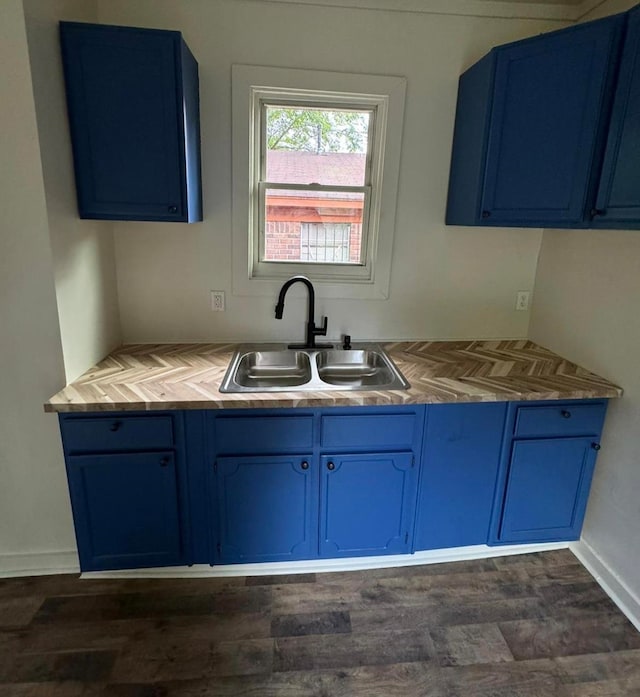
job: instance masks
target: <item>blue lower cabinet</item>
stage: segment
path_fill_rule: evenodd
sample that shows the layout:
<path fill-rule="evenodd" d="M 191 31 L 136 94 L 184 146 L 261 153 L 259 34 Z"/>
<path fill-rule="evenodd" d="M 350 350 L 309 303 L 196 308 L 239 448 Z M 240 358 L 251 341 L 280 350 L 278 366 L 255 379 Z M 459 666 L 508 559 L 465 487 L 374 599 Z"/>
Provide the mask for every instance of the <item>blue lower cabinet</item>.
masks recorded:
<path fill-rule="evenodd" d="M 438 405 L 428 409 L 422 460 L 422 471 L 418 497 L 414 550 L 420 550 L 486 544 L 488 538 L 506 411 L 506 403 L 488 403 L 484 404 L 464 404 Z"/>
<path fill-rule="evenodd" d="M 237 563 L 298 560 L 314 556 L 317 527 L 313 525 L 316 509 L 313 482 L 314 467 L 311 454 L 293 455 L 219 457 L 214 468 L 214 484 L 218 533 L 215 557 L 218 563 Z"/>
<path fill-rule="evenodd" d="M 156 452 L 71 456 L 66 459 L 81 567 L 84 571 L 110 569 L 174 565 L 185 562 L 180 515 L 180 505 L 175 457 L 172 452 Z"/>
<path fill-rule="evenodd" d="M 202 563 L 223 564 L 405 554 L 414 551 L 485 544 L 494 545 L 576 539 L 580 534 L 606 408 L 605 400 L 568 400 L 552 402 L 448 404 L 410 407 L 213 411 L 63 415 L 60 419 L 81 566 L 84 571 Z"/>
<path fill-rule="evenodd" d="M 514 441 L 499 530 L 499 542 L 535 542 L 577 539 L 580 534 L 596 458 L 597 443 L 591 437 L 574 438 Z"/>
<path fill-rule="evenodd" d="M 415 496 L 416 466 L 413 454 L 409 452 L 370 454 L 322 455 L 321 460 L 320 557 L 345 557 L 365 555 L 400 554 L 410 552 Z"/>

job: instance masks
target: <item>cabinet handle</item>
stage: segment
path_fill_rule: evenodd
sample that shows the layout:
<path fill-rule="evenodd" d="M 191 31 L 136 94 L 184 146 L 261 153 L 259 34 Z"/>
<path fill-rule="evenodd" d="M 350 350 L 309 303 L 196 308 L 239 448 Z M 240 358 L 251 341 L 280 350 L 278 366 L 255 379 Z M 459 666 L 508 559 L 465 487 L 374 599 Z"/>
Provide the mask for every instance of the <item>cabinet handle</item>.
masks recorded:
<path fill-rule="evenodd" d="M 570 411 L 566 410 L 562 410 L 561 413 L 562 417 L 566 419 L 572 418 L 571 417 L 572 415 Z"/>
<path fill-rule="evenodd" d="M 110 431 L 115 432 L 119 430 L 122 424 L 120 421 L 115 421 L 111 424 L 110 429 Z"/>
<path fill-rule="evenodd" d="M 595 451 L 599 451 L 601 449 L 601 445 L 599 443 L 595 442 L 594 441 L 591 445 L 591 446 Z"/>
<path fill-rule="evenodd" d="M 163 467 L 165 467 L 169 465 L 170 463 L 170 458 L 166 457 L 164 457 L 160 459 L 160 465 Z"/>
<path fill-rule="evenodd" d="M 606 211 L 605 209 L 592 208 L 590 212 L 590 216 L 593 218 L 594 217 L 605 215 Z"/>
<path fill-rule="evenodd" d="M 308 470 L 309 468 L 309 463 L 306 461 L 302 461 L 301 465 L 301 469 L 304 470 Z"/>
<path fill-rule="evenodd" d="M 483 210 L 481 214 L 482 219 L 486 219 L 490 217 L 491 216 L 491 212 L 487 210 Z"/>
<path fill-rule="evenodd" d="M 327 464 L 327 469 L 333 471 L 335 468 L 335 464 L 331 461 L 330 460 Z"/>
<path fill-rule="evenodd" d="M 177 206 L 173 205 L 169 205 L 171 206 L 168 206 L 168 212 L 171 213 L 176 213 L 177 211 Z"/>

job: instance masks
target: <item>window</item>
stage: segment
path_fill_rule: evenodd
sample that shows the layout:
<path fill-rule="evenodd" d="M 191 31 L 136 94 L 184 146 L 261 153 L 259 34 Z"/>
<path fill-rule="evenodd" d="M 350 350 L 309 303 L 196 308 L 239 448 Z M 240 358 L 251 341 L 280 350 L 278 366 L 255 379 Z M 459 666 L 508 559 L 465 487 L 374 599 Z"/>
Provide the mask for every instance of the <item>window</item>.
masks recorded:
<path fill-rule="evenodd" d="M 301 233 L 300 260 L 319 263 L 325 262 L 332 263 L 359 263 L 361 248 L 361 226 L 342 223 L 301 223 Z M 352 236 L 352 227 L 354 228 Z"/>
<path fill-rule="evenodd" d="M 369 230 L 363 223 L 369 208 L 372 187 L 370 142 L 375 119 L 375 110 L 326 109 L 263 103 L 261 111 L 261 167 L 255 186 L 259 192 L 257 218 L 258 226 L 260 262 L 296 262 L 363 265 L 366 261 L 362 256 Z M 339 230 L 339 248 L 347 253 L 328 253 L 335 241 Z M 354 236 L 353 247 L 359 253 L 351 255 L 349 251 L 351 232 Z M 311 236 L 312 249 L 309 240 L 302 242 L 302 234 Z"/>
<path fill-rule="evenodd" d="M 389 280 L 405 83 L 405 79 L 296 70 L 233 66 L 233 206 L 234 292 L 240 294 L 261 294 L 289 276 L 302 272 L 318 283 L 319 295 L 338 297 L 387 297 Z"/>

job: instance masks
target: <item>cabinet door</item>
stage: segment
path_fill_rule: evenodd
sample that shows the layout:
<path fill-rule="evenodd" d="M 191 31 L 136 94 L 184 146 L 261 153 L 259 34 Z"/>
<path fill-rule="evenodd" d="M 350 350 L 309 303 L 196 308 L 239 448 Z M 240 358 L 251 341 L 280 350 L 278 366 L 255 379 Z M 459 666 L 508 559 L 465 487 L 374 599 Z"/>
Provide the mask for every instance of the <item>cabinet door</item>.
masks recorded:
<path fill-rule="evenodd" d="M 183 562 L 177 475 L 174 455 L 170 452 L 74 456 L 67 458 L 69 482 L 82 570 L 91 570 L 172 565 Z"/>
<path fill-rule="evenodd" d="M 486 404 L 434 405 L 429 407 L 423 453 L 421 477 L 418 499 L 414 550 L 422 550 L 480 544 L 487 544 L 506 410 L 506 403 Z"/>
<path fill-rule="evenodd" d="M 314 509 L 312 491 L 312 455 L 221 457 L 217 459 L 215 470 L 218 525 L 218 537 L 217 562 L 229 563 L 298 560 L 315 556 L 313 540 L 317 531 L 312 524 Z"/>
<path fill-rule="evenodd" d="M 174 32 L 69 23 L 61 23 L 61 36 L 80 217 L 87 218 L 160 220 L 186 220 L 183 126 L 181 122 L 181 84 L 178 79 L 180 35 Z"/>
<path fill-rule="evenodd" d="M 609 71 L 618 46 L 623 17 L 616 16 L 508 45 L 497 50 L 492 114 L 488 137 L 485 176 L 479 214 L 484 224 L 535 223 L 579 224 L 584 218 L 595 149 L 603 126 L 600 121 L 602 109 L 608 102 Z"/>
<path fill-rule="evenodd" d="M 593 224 L 605 227 L 612 223 L 640 223 L 640 158 L 638 154 L 640 150 L 640 11 L 636 10 L 630 13 L 627 31 L 612 114 L 611 122 Z"/>
<path fill-rule="evenodd" d="M 580 533 L 595 462 L 596 454 L 592 438 L 563 438 L 514 442 L 505 493 L 499 536 L 500 542 L 533 542 L 577 539 Z"/>
<path fill-rule="evenodd" d="M 336 557 L 406 553 L 410 550 L 415 502 L 415 469 L 413 453 L 328 455 L 321 456 L 320 556 L 325 557 Z"/>

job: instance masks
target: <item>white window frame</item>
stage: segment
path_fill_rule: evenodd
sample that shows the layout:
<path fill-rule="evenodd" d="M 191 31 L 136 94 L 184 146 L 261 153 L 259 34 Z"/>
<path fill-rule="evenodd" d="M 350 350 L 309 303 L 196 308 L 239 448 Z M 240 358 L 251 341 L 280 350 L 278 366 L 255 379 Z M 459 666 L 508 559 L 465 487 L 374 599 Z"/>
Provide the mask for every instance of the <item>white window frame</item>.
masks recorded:
<path fill-rule="evenodd" d="M 233 225 L 232 261 L 233 293 L 239 295 L 263 295 L 276 293 L 283 280 L 299 272 L 316 282 L 316 292 L 321 297 L 383 299 L 388 297 L 391 265 L 406 83 L 405 78 L 240 65 L 233 65 L 232 70 Z M 375 115 L 370 131 L 371 196 L 365 195 L 363 230 L 368 220 L 368 235 L 363 236 L 362 264 L 323 264 L 304 262 L 261 262 L 259 227 L 265 188 L 258 185 L 262 171 L 261 144 L 264 135 L 261 131 L 263 104 L 304 104 L 323 108 L 372 109 Z"/>

